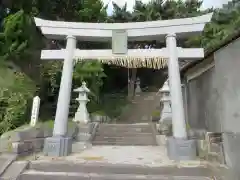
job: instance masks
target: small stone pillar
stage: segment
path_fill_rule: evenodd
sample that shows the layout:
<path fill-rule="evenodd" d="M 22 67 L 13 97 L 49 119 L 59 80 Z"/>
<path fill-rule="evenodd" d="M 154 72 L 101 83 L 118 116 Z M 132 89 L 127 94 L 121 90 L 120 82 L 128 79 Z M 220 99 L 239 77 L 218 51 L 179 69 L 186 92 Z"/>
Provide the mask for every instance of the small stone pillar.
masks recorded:
<path fill-rule="evenodd" d="M 79 102 L 79 106 L 76 113 L 75 112 L 75 116 L 73 120 L 75 122 L 77 122 L 82 124 L 86 124 L 90 122 L 89 114 L 86 106 L 89 101 L 87 94 L 91 91 L 86 87 L 86 83 L 84 82 L 83 82 L 81 87 L 78 88 L 74 90 L 74 92 L 78 92 L 79 94 L 78 98 L 75 99 Z"/>
<path fill-rule="evenodd" d="M 163 108 L 161 112 L 160 117 L 159 123 L 161 124 L 162 123 L 172 124 L 172 113 L 171 106 L 170 91 L 168 79 L 164 84 L 160 91 L 160 92 L 162 95 L 162 96 L 161 100 L 160 100 L 163 105 Z"/>
<path fill-rule="evenodd" d="M 140 78 L 137 78 L 136 83 L 135 94 L 138 94 L 142 92 L 140 85 L 141 83 Z"/>
<path fill-rule="evenodd" d="M 37 123 L 38 121 L 39 112 L 40 104 L 40 100 L 39 96 L 35 96 L 33 99 L 32 109 L 31 116 L 30 126 L 34 127 Z"/>

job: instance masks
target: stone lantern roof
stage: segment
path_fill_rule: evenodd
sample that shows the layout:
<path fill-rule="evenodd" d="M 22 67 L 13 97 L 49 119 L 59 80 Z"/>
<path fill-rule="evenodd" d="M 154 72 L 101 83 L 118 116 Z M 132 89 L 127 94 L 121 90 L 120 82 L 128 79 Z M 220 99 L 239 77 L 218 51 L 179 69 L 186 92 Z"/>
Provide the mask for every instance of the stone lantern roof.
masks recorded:
<path fill-rule="evenodd" d="M 170 92 L 170 90 L 168 80 L 164 83 L 164 84 L 160 91 L 162 93 Z"/>
<path fill-rule="evenodd" d="M 84 92 L 89 93 L 90 91 L 86 86 L 86 82 L 82 82 L 82 86 L 76 89 L 75 91 L 80 92 Z"/>

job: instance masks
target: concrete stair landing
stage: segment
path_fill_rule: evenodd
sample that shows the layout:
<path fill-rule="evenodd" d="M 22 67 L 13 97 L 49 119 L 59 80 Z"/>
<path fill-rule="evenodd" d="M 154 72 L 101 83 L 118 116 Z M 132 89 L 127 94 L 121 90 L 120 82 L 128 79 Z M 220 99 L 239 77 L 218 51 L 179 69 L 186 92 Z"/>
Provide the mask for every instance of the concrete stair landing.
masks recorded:
<path fill-rule="evenodd" d="M 151 125 L 146 123 L 147 124 L 101 124 L 98 129 L 96 133 L 95 137 L 93 141 L 93 145 L 101 145 L 132 146 L 153 146 L 157 145 L 156 140 L 154 136 L 153 130 Z"/>
<path fill-rule="evenodd" d="M 82 180 L 210 180 L 209 175 L 210 177 L 211 173 L 208 169 L 202 167 L 196 168 L 187 168 L 165 167 L 148 167 L 144 166 L 112 164 L 92 163 L 81 163 L 63 162 L 34 162 L 30 163 L 30 169 L 26 171 L 20 176 L 19 180 Z"/>

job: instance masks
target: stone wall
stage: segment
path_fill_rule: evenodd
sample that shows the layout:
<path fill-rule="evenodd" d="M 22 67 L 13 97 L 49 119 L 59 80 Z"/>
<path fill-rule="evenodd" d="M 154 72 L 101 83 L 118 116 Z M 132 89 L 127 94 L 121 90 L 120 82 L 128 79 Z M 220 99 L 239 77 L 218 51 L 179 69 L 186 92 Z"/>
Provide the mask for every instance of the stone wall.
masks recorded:
<path fill-rule="evenodd" d="M 44 143 L 44 139 L 48 137 L 52 136 L 52 128 L 46 124 L 46 125 L 42 124 L 35 127 L 26 126 L 4 134 L 0 137 L 0 153 L 13 153 L 22 156 L 30 155 L 30 154 L 42 151 L 43 149 Z M 71 124 L 68 128 L 68 136 L 72 136 L 72 137 L 76 136 L 77 132 L 77 128 L 78 127 L 73 124 Z"/>

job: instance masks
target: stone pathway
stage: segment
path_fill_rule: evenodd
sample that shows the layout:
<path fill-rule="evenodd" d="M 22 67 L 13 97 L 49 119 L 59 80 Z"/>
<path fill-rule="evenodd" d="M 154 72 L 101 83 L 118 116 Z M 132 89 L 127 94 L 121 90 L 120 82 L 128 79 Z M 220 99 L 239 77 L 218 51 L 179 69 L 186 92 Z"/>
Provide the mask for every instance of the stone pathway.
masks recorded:
<path fill-rule="evenodd" d="M 161 166 L 173 163 L 167 157 L 164 147 L 148 146 L 144 147 L 140 146 L 93 146 L 92 148 L 84 151 L 80 154 L 76 154 L 76 158 L 88 160 L 92 157 L 94 162 L 95 161 L 100 161 L 98 160 L 94 160 L 94 157 L 99 157 L 101 162 L 115 164 L 133 164 L 137 165 L 156 166 Z M 71 157 L 68 158 L 71 159 Z"/>
<path fill-rule="evenodd" d="M 69 156 L 65 157 L 53 158 L 41 156 L 42 155 L 38 156 L 38 160 L 61 160 L 72 161 L 77 163 L 79 162 L 88 163 L 99 163 L 120 164 L 134 165 L 154 167 L 171 166 L 181 165 L 182 166 L 199 166 L 203 164 L 199 161 L 195 161 L 182 163 L 177 163 L 173 161 L 169 160 L 166 151 L 164 147 L 156 146 L 93 146 L 93 147 L 85 150 L 80 153 L 75 153 Z"/>

